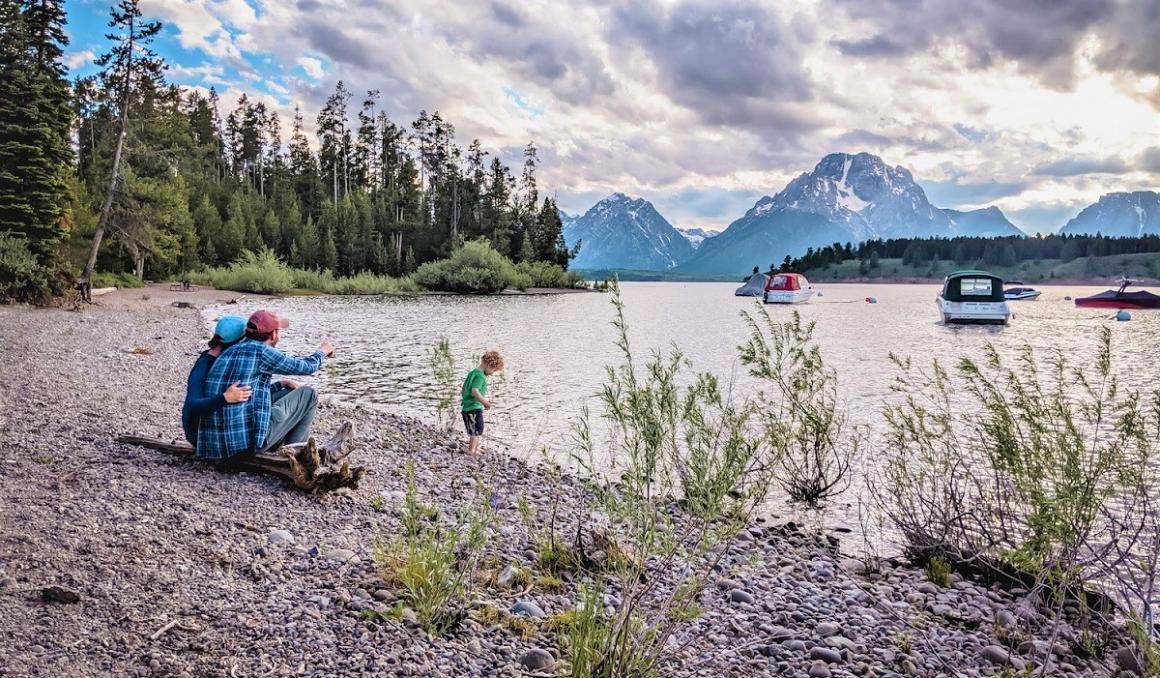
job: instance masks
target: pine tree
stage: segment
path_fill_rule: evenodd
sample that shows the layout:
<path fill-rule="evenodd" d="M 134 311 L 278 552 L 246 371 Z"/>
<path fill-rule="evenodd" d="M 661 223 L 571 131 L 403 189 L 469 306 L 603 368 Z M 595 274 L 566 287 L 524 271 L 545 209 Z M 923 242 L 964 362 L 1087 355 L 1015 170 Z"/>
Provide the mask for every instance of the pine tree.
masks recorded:
<path fill-rule="evenodd" d="M 68 141 L 72 112 L 61 54 L 67 40 L 63 31 L 64 14 L 59 2 L 48 0 L 23 4 L 14 0 L 0 0 L 0 234 L 6 252 L 0 265 L 0 281 L 17 283 L 11 292 L 25 300 L 40 301 L 56 290 L 53 277 L 59 240 L 68 221 L 70 199 L 67 179 L 68 167 L 72 154 Z M 0 296 L 10 295 L 4 283 Z"/>
<path fill-rule="evenodd" d="M 81 274 L 82 284 L 87 292 L 91 285 L 91 278 L 105 230 L 108 224 L 120 178 L 120 167 L 129 118 L 128 112 L 134 80 L 159 79 L 166 65 L 149 46 L 161 29 L 160 22 L 143 21 L 137 0 L 121 0 L 112 11 L 109 26 L 117 32 L 109 34 L 109 39 L 116 41 L 110 52 L 103 55 L 96 62 L 103 70 L 100 76 L 106 91 L 116 96 L 115 106 L 118 111 L 117 139 L 105 197 L 87 261 Z"/>

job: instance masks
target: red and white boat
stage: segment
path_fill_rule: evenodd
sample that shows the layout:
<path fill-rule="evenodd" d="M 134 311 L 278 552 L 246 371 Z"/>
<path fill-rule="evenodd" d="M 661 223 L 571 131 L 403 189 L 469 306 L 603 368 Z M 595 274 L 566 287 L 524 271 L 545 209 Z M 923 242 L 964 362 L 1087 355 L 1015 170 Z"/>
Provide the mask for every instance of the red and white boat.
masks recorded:
<path fill-rule="evenodd" d="M 768 278 L 763 299 L 764 303 L 791 304 L 804 303 L 810 299 L 814 293 L 813 287 L 803 275 L 796 273 L 776 273 Z"/>

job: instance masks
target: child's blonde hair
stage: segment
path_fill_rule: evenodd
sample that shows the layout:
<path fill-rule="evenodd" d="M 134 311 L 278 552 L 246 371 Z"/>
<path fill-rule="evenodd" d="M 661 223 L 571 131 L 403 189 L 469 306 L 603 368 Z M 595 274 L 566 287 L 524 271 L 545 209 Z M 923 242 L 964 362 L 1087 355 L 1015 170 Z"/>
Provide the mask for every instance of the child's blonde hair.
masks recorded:
<path fill-rule="evenodd" d="M 505 365 L 503 356 L 497 351 L 491 350 L 493 351 L 487 351 L 482 357 L 481 364 L 495 372 L 502 371 Z"/>

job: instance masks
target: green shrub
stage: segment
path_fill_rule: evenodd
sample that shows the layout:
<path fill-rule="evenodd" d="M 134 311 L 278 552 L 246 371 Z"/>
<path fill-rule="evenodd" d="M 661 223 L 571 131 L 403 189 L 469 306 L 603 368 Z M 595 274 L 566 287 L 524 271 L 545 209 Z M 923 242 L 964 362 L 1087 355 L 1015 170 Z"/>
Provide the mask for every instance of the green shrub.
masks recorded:
<path fill-rule="evenodd" d="M 527 274 L 519 272 L 511 261 L 495 250 L 485 241 L 471 241 L 456 249 L 449 258 L 424 264 L 413 274 L 414 281 L 427 289 L 441 291 L 474 294 L 488 294 L 500 292 L 507 288 L 525 289 L 532 285 L 532 279 Z"/>
<path fill-rule="evenodd" d="M 541 261 L 530 262 L 526 261 L 516 264 L 516 270 L 530 279 L 532 287 L 565 289 L 585 287 L 585 279 L 580 273 L 573 271 L 567 271 L 557 264 Z"/>
<path fill-rule="evenodd" d="M 211 268 L 190 277 L 196 284 L 209 285 L 219 289 L 269 294 L 283 293 L 292 289 L 295 284 L 292 270 L 271 251 L 266 248 L 256 252 L 246 251 L 234 263 L 227 267 Z"/>
<path fill-rule="evenodd" d="M 435 399 L 436 403 L 435 411 L 437 423 L 451 429 L 457 419 L 455 405 L 459 397 L 456 387 L 457 370 L 448 337 L 441 337 L 427 354 L 427 361 L 432 373 L 436 387 Z"/>
<path fill-rule="evenodd" d="M 394 278 L 364 272 L 350 277 L 336 277 L 330 270 L 291 269 L 269 250 L 261 250 L 257 252 L 246 252 L 235 262 L 227 267 L 210 268 L 191 276 L 193 282 L 222 289 L 271 294 L 283 293 L 295 289 L 304 289 L 326 294 L 343 295 L 367 295 L 417 292 L 422 290 L 414 281 L 407 278 Z"/>
<path fill-rule="evenodd" d="M 750 329 L 750 339 L 741 349 L 741 361 L 749 370 L 751 375 L 768 383 L 775 397 L 765 403 L 762 415 L 767 442 L 774 451 L 778 470 L 777 478 L 791 499 L 809 504 L 817 504 L 845 490 L 849 485 L 860 442 L 859 431 L 850 425 L 838 399 L 837 374 L 826 366 L 813 336 L 816 322 L 803 323 L 799 313 L 795 310 L 790 321 L 776 322 L 761 304 L 757 314 L 742 312 Z"/>
<path fill-rule="evenodd" d="M 125 272 L 117 273 L 102 273 L 94 273 L 92 280 L 92 287 L 96 288 L 109 287 L 115 287 L 123 289 L 132 289 L 144 287 L 144 282 L 133 274 Z"/>
<path fill-rule="evenodd" d="M 478 504 L 461 512 L 454 521 L 443 521 L 435 509 L 418 501 L 414 477 L 414 462 L 409 460 L 406 465 L 406 490 L 402 521 L 403 533 L 375 547 L 375 559 L 384 580 L 399 587 L 405 598 L 415 611 L 420 627 L 434 635 L 442 635 L 452 630 L 465 615 L 471 592 L 471 586 L 480 557 L 490 537 L 495 512 L 489 502 L 490 493 L 481 490 Z"/>
<path fill-rule="evenodd" d="M 29 251 L 25 238 L 0 232 L 0 302 L 23 302 L 40 304 L 47 303 L 55 294 L 59 293 L 59 285 L 52 271 L 40 265 L 33 254 Z"/>

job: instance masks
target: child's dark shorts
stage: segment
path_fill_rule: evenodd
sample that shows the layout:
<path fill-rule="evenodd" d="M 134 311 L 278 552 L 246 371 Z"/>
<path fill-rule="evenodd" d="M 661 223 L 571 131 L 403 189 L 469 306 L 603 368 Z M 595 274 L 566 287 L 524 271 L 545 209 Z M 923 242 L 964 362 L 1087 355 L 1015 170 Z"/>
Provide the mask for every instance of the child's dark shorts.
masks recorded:
<path fill-rule="evenodd" d="M 482 436 L 484 429 L 484 411 L 482 409 L 465 412 L 461 412 L 466 431 L 469 436 Z"/>

